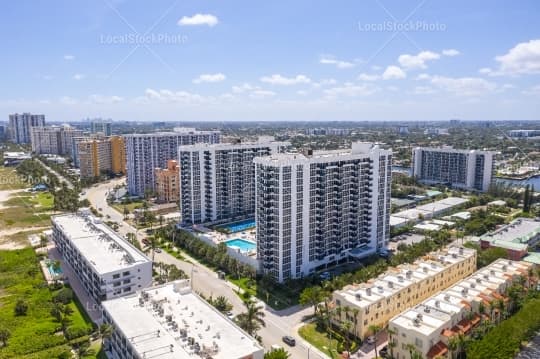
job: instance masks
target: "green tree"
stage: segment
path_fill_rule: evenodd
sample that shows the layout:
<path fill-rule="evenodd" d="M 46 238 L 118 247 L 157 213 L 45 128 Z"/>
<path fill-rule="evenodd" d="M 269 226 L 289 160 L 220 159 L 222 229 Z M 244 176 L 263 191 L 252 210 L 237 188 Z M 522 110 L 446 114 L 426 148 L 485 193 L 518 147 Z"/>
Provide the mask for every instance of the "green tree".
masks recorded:
<path fill-rule="evenodd" d="M 225 313 L 231 310 L 232 309 L 232 305 L 226 297 L 222 296 L 219 296 L 210 303 L 218 310 L 223 313 Z"/>
<path fill-rule="evenodd" d="M 75 346 L 75 351 L 77 355 L 78 358 L 82 358 L 88 356 L 92 356 L 96 354 L 94 349 L 91 348 L 90 343 L 88 340 L 87 341 L 83 341 L 79 343 Z"/>
<path fill-rule="evenodd" d="M 27 313 L 28 308 L 28 304 L 22 299 L 18 299 L 20 300 L 17 300 L 14 310 L 15 315 L 18 316 L 25 316 Z"/>
<path fill-rule="evenodd" d="M 101 339 L 101 343 L 103 347 L 104 340 L 109 338 L 112 336 L 113 332 L 113 328 L 110 324 L 104 323 L 99 326 L 99 335 Z"/>
<path fill-rule="evenodd" d="M 282 348 L 278 348 L 280 349 L 274 349 L 264 354 L 264 359 L 286 359 L 290 358 L 290 354 Z"/>
<path fill-rule="evenodd" d="M 7 342 L 10 337 L 11 337 L 11 333 L 8 329 L 4 328 L 0 328 L 0 342 L 2 342 L 2 346 L 4 347 L 7 346 Z"/>
<path fill-rule="evenodd" d="M 245 301 L 246 312 L 239 314 L 236 318 L 237 324 L 249 334 L 255 336 L 258 330 L 262 327 L 266 326 L 263 317 L 264 319 L 265 314 L 259 306 L 258 308 L 257 303 L 251 301 Z"/>
<path fill-rule="evenodd" d="M 324 299 L 324 295 L 321 287 L 317 286 L 308 287 L 303 290 L 300 295 L 299 299 L 299 303 L 305 306 L 310 305 L 308 306 L 313 306 L 314 310 L 314 315 L 317 315 L 318 304 Z"/>

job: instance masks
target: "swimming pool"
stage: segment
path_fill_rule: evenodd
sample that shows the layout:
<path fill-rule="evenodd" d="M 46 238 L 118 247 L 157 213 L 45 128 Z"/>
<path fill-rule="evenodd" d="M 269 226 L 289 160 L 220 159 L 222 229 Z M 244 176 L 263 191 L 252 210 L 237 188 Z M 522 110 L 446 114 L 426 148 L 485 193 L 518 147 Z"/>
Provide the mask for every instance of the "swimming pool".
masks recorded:
<path fill-rule="evenodd" d="M 239 248 L 241 252 L 246 252 L 251 251 L 256 249 L 256 244 L 253 242 L 238 238 L 236 239 L 229 240 L 225 242 L 228 247 L 234 247 Z"/>
<path fill-rule="evenodd" d="M 227 229 L 229 232 L 234 233 L 243 231 L 251 229 L 255 227 L 256 223 L 254 219 L 250 219 L 248 220 L 244 220 L 244 221 L 227 224 L 219 226 L 221 228 Z"/>

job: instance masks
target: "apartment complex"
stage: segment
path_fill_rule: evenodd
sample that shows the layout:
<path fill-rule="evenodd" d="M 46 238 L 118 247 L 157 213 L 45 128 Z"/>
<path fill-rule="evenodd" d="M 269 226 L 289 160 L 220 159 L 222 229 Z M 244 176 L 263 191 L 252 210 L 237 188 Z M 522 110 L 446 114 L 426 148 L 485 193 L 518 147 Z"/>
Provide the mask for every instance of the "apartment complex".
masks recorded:
<path fill-rule="evenodd" d="M 508 131 L 508 136 L 515 138 L 529 138 L 540 137 L 540 130 L 512 130 Z"/>
<path fill-rule="evenodd" d="M 351 257 L 361 258 L 370 255 L 387 246 L 389 238 L 390 194 L 392 156 L 390 152 L 370 143 L 353 143 L 350 150 L 325 151 L 302 154 L 287 153 L 255 158 L 256 176 L 257 255 L 263 272 L 280 282 L 290 278 L 301 278 L 329 265 L 347 261 Z"/>
<path fill-rule="evenodd" d="M 157 168 L 155 173 L 156 181 L 156 194 L 158 202 L 163 203 L 167 203 L 174 202 L 178 203 L 180 199 L 180 172 L 178 162 L 175 160 L 168 160 L 166 169 Z"/>
<path fill-rule="evenodd" d="M 88 294 L 98 302 L 130 294 L 152 285 L 152 261 L 106 225 L 98 218 L 91 215 L 89 209 L 82 209 L 76 214 L 65 214 L 52 217 L 53 237 L 57 249 L 65 261 L 72 267 Z"/>
<path fill-rule="evenodd" d="M 441 184 L 450 186 L 454 188 L 484 192 L 488 190 L 491 183 L 493 171 L 493 152 L 473 150 L 460 150 L 449 147 L 436 148 L 418 147 L 413 149 L 412 160 L 412 176 L 417 178 L 421 182 L 428 184 Z"/>
<path fill-rule="evenodd" d="M 416 261 L 412 264 L 405 264 L 391 269 L 377 278 L 366 283 L 349 285 L 340 290 L 333 293 L 333 300 L 340 315 L 333 320 L 338 323 L 347 320 L 355 324 L 351 329 L 354 335 L 360 338 L 365 338 L 369 334 L 369 326 L 374 325 L 385 327 L 391 318 L 434 294 L 446 288 L 473 273 L 476 269 L 476 250 L 459 247 L 449 247 L 444 250 L 431 253 L 423 258 Z M 347 307 L 352 310 L 347 312 L 342 309 Z"/>
<path fill-rule="evenodd" d="M 73 138 L 83 136 L 83 131 L 74 128 L 68 125 L 61 126 L 31 127 L 31 137 L 32 153 L 40 154 L 68 155 L 73 156 L 72 145 Z"/>
<path fill-rule="evenodd" d="M 390 320 L 389 327 L 394 332 L 393 339 L 393 344 L 394 359 L 410 359 L 411 344 L 422 358 L 432 359 L 449 355 L 449 342 L 452 337 L 459 335 L 468 335 L 483 320 L 490 319 L 493 323 L 501 313 L 499 309 L 489 310 L 495 307 L 494 302 L 501 301 L 507 305 L 509 299 L 506 295 L 506 291 L 513 283 L 517 283 L 520 277 L 528 278 L 528 271 L 532 264 L 504 259 L 499 259 L 450 287 L 395 317 Z M 531 285 L 526 281 L 526 285 Z"/>
<path fill-rule="evenodd" d="M 286 147 L 291 145 L 287 142 L 275 142 L 273 137 L 262 137 L 255 143 L 213 144 L 201 144 L 189 146 L 182 146 L 179 150 L 181 190 L 181 209 L 183 222 L 187 224 L 194 224 L 208 222 L 221 222 L 255 217 L 255 166 L 253 162 L 254 158 L 266 156 L 280 152 Z"/>
<path fill-rule="evenodd" d="M 40 127 L 45 126 L 45 115 L 38 115 L 27 113 L 21 114 L 13 114 L 9 115 L 9 125 L 10 135 L 11 141 L 20 144 L 25 144 L 31 142 L 31 127 Z"/>
<path fill-rule="evenodd" d="M 514 260 L 520 260 L 528 254 L 528 250 L 536 247 L 540 241 L 540 220 L 527 218 L 517 218 L 510 223 L 500 227 L 493 231 L 485 234 L 480 237 L 480 245 L 482 249 L 485 249 L 493 247 L 504 248 L 507 252 L 507 258 Z"/>
<path fill-rule="evenodd" d="M 167 359 L 191 359 L 195 358 L 232 359 L 264 359 L 264 350 L 255 339 L 251 337 L 225 316 L 192 291 L 188 280 L 180 280 L 143 290 L 134 294 L 102 303 L 104 323 L 109 323 L 113 328 L 113 335 L 105 340 L 105 347 L 110 359 L 154 358 Z"/>
<path fill-rule="evenodd" d="M 134 134 L 124 135 L 125 146 L 126 150 L 127 172 L 127 182 L 130 195 L 139 196 L 144 196 L 146 190 L 155 191 L 155 168 L 165 168 L 168 160 L 178 158 L 178 150 L 179 146 L 190 145 L 197 143 L 220 143 L 220 131 L 198 131 L 192 128 L 175 128 L 173 132 L 160 132 L 145 134 Z"/>
<path fill-rule="evenodd" d="M 81 172 L 81 178 L 91 178 L 98 177 L 104 173 L 119 174 L 126 174 L 126 159 L 124 141 L 122 137 L 118 136 L 110 136 L 112 137 L 93 138 L 95 139 L 88 138 L 80 140 L 76 139 L 74 143 L 76 144 L 77 162 Z"/>

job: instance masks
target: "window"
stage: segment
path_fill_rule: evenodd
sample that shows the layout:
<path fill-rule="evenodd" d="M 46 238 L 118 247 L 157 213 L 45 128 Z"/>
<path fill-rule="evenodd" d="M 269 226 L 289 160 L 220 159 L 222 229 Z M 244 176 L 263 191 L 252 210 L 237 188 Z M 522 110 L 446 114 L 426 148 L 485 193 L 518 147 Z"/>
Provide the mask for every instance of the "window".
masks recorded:
<path fill-rule="evenodd" d="M 125 271 L 125 273 L 124 271 L 122 275 L 125 276 L 129 276 L 130 274 L 130 272 L 129 271 Z"/>
<path fill-rule="evenodd" d="M 120 276 L 120 274 L 114 274 L 113 277 L 113 279 L 118 279 Z"/>
<path fill-rule="evenodd" d="M 417 338 L 415 338 L 415 344 L 418 348 L 422 348 L 423 345 L 423 341 L 421 339 Z"/>

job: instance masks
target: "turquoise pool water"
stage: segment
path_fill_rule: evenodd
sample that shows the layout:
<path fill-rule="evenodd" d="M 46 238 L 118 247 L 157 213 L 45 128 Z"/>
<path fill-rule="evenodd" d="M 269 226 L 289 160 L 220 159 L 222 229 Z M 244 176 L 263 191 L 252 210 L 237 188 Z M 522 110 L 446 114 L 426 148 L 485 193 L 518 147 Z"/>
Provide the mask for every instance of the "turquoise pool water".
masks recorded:
<path fill-rule="evenodd" d="M 257 249 L 256 248 L 256 244 L 252 242 L 243 239 L 237 238 L 239 239 L 235 239 L 229 240 L 225 242 L 228 247 L 235 247 L 239 248 L 241 252 L 245 252 L 253 250 Z"/>
<path fill-rule="evenodd" d="M 256 225 L 256 223 L 254 219 L 249 219 L 251 220 L 247 220 L 219 226 L 221 228 L 227 229 L 228 230 L 232 233 L 240 232 L 254 228 Z"/>
<path fill-rule="evenodd" d="M 62 275 L 62 271 L 61 268 L 57 268 L 59 269 L 55 271 L 55 269 L 52 263 L 51 263 L 47 265 L 48 270 L 50 274 L 54 277 L 54 276 L 58 276 Z"/>

